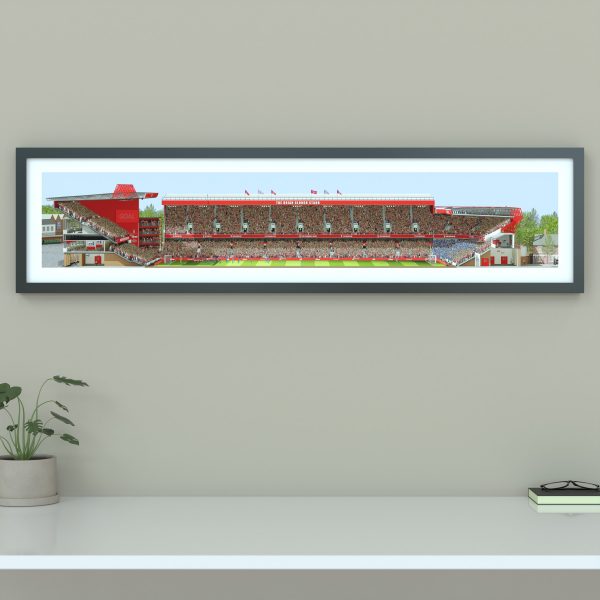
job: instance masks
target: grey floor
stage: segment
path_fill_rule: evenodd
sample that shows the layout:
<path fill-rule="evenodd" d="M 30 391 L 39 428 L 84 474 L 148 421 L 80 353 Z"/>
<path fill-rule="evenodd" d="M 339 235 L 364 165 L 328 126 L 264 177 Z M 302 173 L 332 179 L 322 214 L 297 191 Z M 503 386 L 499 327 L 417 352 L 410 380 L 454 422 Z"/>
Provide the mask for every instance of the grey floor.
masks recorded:
<path fill-rule="evenodd" d="M 43 245 L 42 250 L 42 265 L 44 268 L 53 267 L 63 267 L 63 243 L 59 244 L 47 244 Z"/>

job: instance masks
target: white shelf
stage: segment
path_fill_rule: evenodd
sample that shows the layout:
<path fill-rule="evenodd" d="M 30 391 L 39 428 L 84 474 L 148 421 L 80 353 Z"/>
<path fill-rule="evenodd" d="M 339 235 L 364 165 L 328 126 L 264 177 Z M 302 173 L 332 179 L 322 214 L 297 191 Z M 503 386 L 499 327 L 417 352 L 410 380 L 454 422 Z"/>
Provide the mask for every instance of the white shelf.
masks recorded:
<path fill-rule="evenodd" d="M 132 497 L 107 498 L 71 497 L 51 506 L 31 508 L 0 508 L 0 569 L 220 569 L 299 570 L 334 569 L 383 570 L 419 569 L 600 569 L 600 514 L 538 514 L 528 506 L 527 498 L 295 498 L 173 498 Z"/>

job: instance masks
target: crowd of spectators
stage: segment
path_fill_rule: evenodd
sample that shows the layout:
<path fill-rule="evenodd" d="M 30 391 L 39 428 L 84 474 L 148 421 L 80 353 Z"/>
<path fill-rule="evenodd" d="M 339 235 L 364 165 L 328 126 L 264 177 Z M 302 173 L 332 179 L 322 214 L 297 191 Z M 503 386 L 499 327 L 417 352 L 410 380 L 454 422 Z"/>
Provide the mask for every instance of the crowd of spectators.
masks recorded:
<path fill-rule="evenodd" d="M 316 205 L 318 206 L 302 206 L 298 207 L 298 224 L 303 223 L 303 233 L 313 233 L 317 234 L 324 233 L 324 218 L 323 207 Z"/>
<path fill-rule="evenodd" d="M 90 227 L 104 236 L 114 240 L 125 238 L 129 237 L 129 232 L 122 227 L 106 218 L 100 216 L 90 209 L 76 201 L 71 201 L 58 204 L 59 208 L 68 216 Z"/>
<path fill-rule="evenodd" d="M 473 216 L 453 215 L 444 219 L 442 215 L 436 215 L 436 225 L 435 233 L 445 233 L 457 235 L 471 235 L 484 236 L 506 225 L 511 220 L 505 217 L 489 216 Z M 444 226 L 443 231 L 439 231 L 439 227 L 436 226 L 444 221 Z"/>
<path fill-rule="evenodd" d="M 271 218 L 276 226 L 276 234 L 297 233 L 297 207 L 293 206 L 271 206 Z"/>
<path fill-rule="evenodd" d="M 142 236 L 140 238 L 141 245 L 148 246 L 158 246 L 160 245 L 160 241 L 158 237 L 154 236 L 150 237 L 146 237 Z"/>
<path fill-rule="evenodd" d="M 325 259 L 362 259 L 389 259 L 426 258 L 431 254 L 432 248 L 431 241 L 423 240 L 389 240 L 355 239 L 348 240 L 330 239 L 277 239 L 262 240 L 248 239 L 204 239 L 196 240 L 166 240 L 162 254 L 190 260 L 225 259 L 230 258 L 253 259 L 291 259 L 295 258 L 314 259 L 320 258 Z"/>
<path fill-rule="evenodd" d="M 431 242 L 426 240 L 393 240 L 395 239 L 359 240 L 354 239 L 352 240 L 334 240 L 330 248 L 334 251 L 330 256 L 333 258 L 343 258 L 386 259 L 427 258 L 431 252 Z"/>
<path fill-rule="evenodd" d="M 484 252 L 490 247 L 489 243 L 477 242 L 471 240 L 449 239 L 434 239 L 432 253 L 445 262 L 452 265 L 457 266 L 473 258 L 475 254 Z"/>
<path fill-rule="evenodd" d="M 482 235 L 486 235 L 500 228 L 505 226 L 510 222 L 510 218 L 503 217 L 483 216 L 478 217 L 469 217 L 470 221 L 467 222 L 468 227 L 463 228 L 474 233 L 470 234 Z"/>
<path fill-rule="evenodd" d="M 415 239 L 399 240 L 374 240 L 367 246 L 371 256 L 377 256 L 391 258 L 427 258 L 431 253 L 432 244 L 431 240 L 419 240 Z"/>
<path fill-rule="evenodd" d="M 187 233 L 210 234 L 215 232 L 215 222 L 221 223 L 220 233 L 234 234 L 243 232 L 242 222 L 247 222 L 247 233 L 269 233 L 269 212 L 276 227 L 275 233 L 280 234 L 298 233 L 298 223 L 303 223 L 303 233 L 325 233 L 325 222 L 331 223 L 331 233 L 354 233 L 350 206 L 322 206 L 318 205 L 294 206 L 224 206 L 209 206 L 187 205 L 185 206 L 165 206 L 165 229 L 168 234 Z M 508 223 L 510 219 L 499 216 L 478 216 L 434 214 L 429 206 L 385 206 L 385 219 L 383 206 L 352 206 L 353 220 L 359 225 L 358 233 L 386 233 L 385 221 L 390 224 L 390 233 L 419 233 L 425 235 L 439 234 L 484 236 Z"/>
<path fill-rule="evenodd" d="M 107 218 L 97 216 L 90 220 L 87 224 L 105 236 L 115 241 L 121 239 L 129 237 L 129 232 L 125 229 Z"/>
<path fill-rule="evenodd" d="M 236 258 L 251 259 L 262 259 L 296 257 L 298 242 L 294 240 L 274 240 L 238 239 L 234 240 L 226 239 L 201 239 L 184 241 L 174 240 L 167 240 L 163 250 L 163 254 L 178 258 L 196 260 Z"/>
<path fill-rule="evenodd" d="M 446 224 L 447 218 L 443 215 L 435 215 L 432 211 L 431 207 L 427 206 L 414 206 L 412 209 L 412 220 L 409 226 L 409 230 L 412 230 L 413 226 L 418 226 L 418 233 L 427 234 L 442 233 Z M 410 217 L 410 210 L 409 213 L 409 221 Z"/>
<path fill-rule="evenodd" d="M 199 233 L 205 232 L 209 233 L 213 232 L 214 224 L 216 217 L 216 212 L 214 207 L 210 206 L 206 206 L 190 205 L 187 216 L 187 220 L 188 232 L 189 230 L 189 224 L 192 224 L 192 232 Z"/>
<path fill-rule="evenodd" d="M 142 265 L 146 265 L 150 264 L 159 258 L 160 254 L 159 250 L 156 248 L 141 248 L 129 243 L 117 245 L 112 248 L 112 251 L 116 254 L 132 262 Z"/>
<path fill-rule="evenodd" d="M 164 207 L 165 227 L 165 232 L 169 234 L 184 233 L 186 232 L 187 224 L 187 209 L 190 207 L 184 206 L 175 206 L 169 205 Z"/>
<path fill-rule="evenodd" d="M 391 233 L 409 232 L 411 223 L 410 216 L 409 207 L 403 206 L 385 206 L 385 220 L 391 224 Z"/>
<path fill-rule="evenodd" d="M 354 221 L 358 223 L 360 233 L 372 233 L 376 234 L 385 232 L 384 228 L 383 211 L 381 206 L 357 206 L 353 208 L 353 215 Z"/>
<path fill-rule="evenodd" d="M 326 212 L 326 221 L 331 224 L 331 233 L 353 233 L 349 206 L 327 206 L 325 210 Z"/>
<path fill-rule="evenodd" d="M 298 240 L 289 239 L 291 240 L 270 240 L 267 244 L 263 245 L 262 254 L 260 255 L 268 259 L 273 259 L 273 260 L 289 258 L 300 258 L 299 249 L 299 244 Z"/>
<path fill-rule="evenodd" d="M 174 240 L 168 239 L 164 241 L 163 250 L 163 255 L 171 255 L 176 257 L 189 258 L 195 257 L 199 246 L 199 241 L 193 240 Z"/>
<path fill-rule="evenodd" d="M 165 223 L 165 232 L 169 234 L 198 233 L 213 233 L 215 217 L 215 208 L 211 206 L 205 206 L 191 205 L 179 206 L 168 205 L 164 207 Z"/>
<path fill-rule="evenodd" d="M 140 218 L 139 220 L 139 224 L 140 228 L 147 227 L 154 229 L 160 226 L 160 219 L 158 218 Z"/>
<path fill-rule="evenodd" d="M 85 220 L 97 215 L 90 209 L 76 201 L 70 201 L 72 202 L 59 203 L 59 208 L 66 214 L 76 219 L 81 222 L 85 222 Z"/>
<path fill-rule="evenodd" d="M 220 233 L 229 234 L 234 234 L 241 233 L 242 229 L 241 223 L 242 219 L 240 209 L 239 207 L 229 206 L 218 206 L 215 219 L 220 225 Z"/>
<path fill-rule="evenodd" d="M 268 232 L 269 222 L 269 206 L 243 206 L 242 210 L 243 212 L 243 220 L 247 223 L 248 227 L 247 233 L 264 233 Z"/>
<path fill-rule="evenodd" d="M 302 240 L 298 248 L 298 257 L 306 259 L 323 258 L 332 257 L 331 251 L 333 246 L 330 240 L 312 240 Z"/>

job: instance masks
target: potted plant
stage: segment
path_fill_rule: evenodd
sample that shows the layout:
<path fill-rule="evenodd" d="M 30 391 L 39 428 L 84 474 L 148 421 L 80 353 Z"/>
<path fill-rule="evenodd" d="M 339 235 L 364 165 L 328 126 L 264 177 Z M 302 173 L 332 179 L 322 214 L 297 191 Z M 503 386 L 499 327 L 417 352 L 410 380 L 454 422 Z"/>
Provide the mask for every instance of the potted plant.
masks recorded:
<path fill-rule="evenodd" d="M 40 387 L 34 407 L 29 414 L 20 396 L 23 388 L 5 383 L 0 384 L 0 410 L 8 415 L 9 423 L 6 429 L 8 435 L 0 435 L 0 442 L 8 454 L 0 457 L 0 506 L 36 506 L 56 503 L 59 499 L 57 489 L 56 456 L 37 454 L 38 449 L 48 439 L 55 436 L 70 444 L 79 445 L 79 441 L 69 433 L 59 433 L 51 426 L 55 420 L 66 426 L 74 426 L 73 422 L 63 414 L 69 412 L 67 406 L 55 400 L 47 400 L 40 402 L 42 392 L 47 383 L 54 382 L 70 386 L 87 387 L 87 383 L 57 375 L 45 380 Z M 46 405 L 55 405 L 61 412 L 56 412 Z M 44 421 L 42 414 L 47 415 Z"/>

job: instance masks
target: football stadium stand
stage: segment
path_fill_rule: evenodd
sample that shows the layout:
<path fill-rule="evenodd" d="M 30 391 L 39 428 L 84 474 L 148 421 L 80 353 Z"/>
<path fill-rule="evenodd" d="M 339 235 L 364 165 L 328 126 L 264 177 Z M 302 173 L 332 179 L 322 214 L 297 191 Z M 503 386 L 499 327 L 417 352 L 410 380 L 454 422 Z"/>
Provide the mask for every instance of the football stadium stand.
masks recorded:
<path fill-rule="evenodd" d="M 433 261 L 452 266 L 460 266 L 490 248 L 491 239 L 501 234 L 510 240 L 522 216 L 520 208 L 473 206 L 437 206 L 432 196 L 412 195 L 385 196 L 316 194 L 287 196 L 246 195 L 226 196 L 163 196 L 164 217 L 140 217 L 139 205 L 141 199 L 158 197 L 157 193 L 137 192 L 131 184 L 118 184 L 112 194 L 104 194 L 49 198 L 71 224 L 63 228 L 65 253 L 89 253 L 89 260 L 65 261 L 65 265 L 73 263 L 103 265 L 103 254 L 117 255 L 122 264 L 149 265 L 174 258 L 185 261 L 244 259 L 285 260 L 340 260 Z"/>
<path fill-rule="evenodd" d="M 74 221 L 76 226 L 67 225 L 63 230 L 63 241 L 66 267 L 74 262 L 67 256 L 76 253 L 82 254 L 81 265 L 103 265 L 106 255 L 110 254 L 119 256 L 131 264 L 148 265 L 156 261 L 160 256 L 160 219 L 139 217 L 139 199 L 156 198 L 158 193 L 140 193 L 130 184 L 118 184 L 111 194 L 102 194 L 47 198 L 64 213 L 65 219 Z M 87 254 L 94 260 L 87 261 L 82 257 Z"/>
<path fill-rule="evenodd" d="M 314 194 L 303 196 L 271 196 L 246 194 L 237 196 L 164 196 L 163 201 L 165 224 L 165 243 L 162 254 L 189 260 L 199 260 L 238 257 L 248 258 L 317 259 L 393 259 L 431 260 L 454 266 L 463 264 L 488 247 L 486 240 L 492 233 L 513 232 L 522 217 L 520 209 L 509 207 L 437 207 L 432 196 L 335 196 Z"/>

